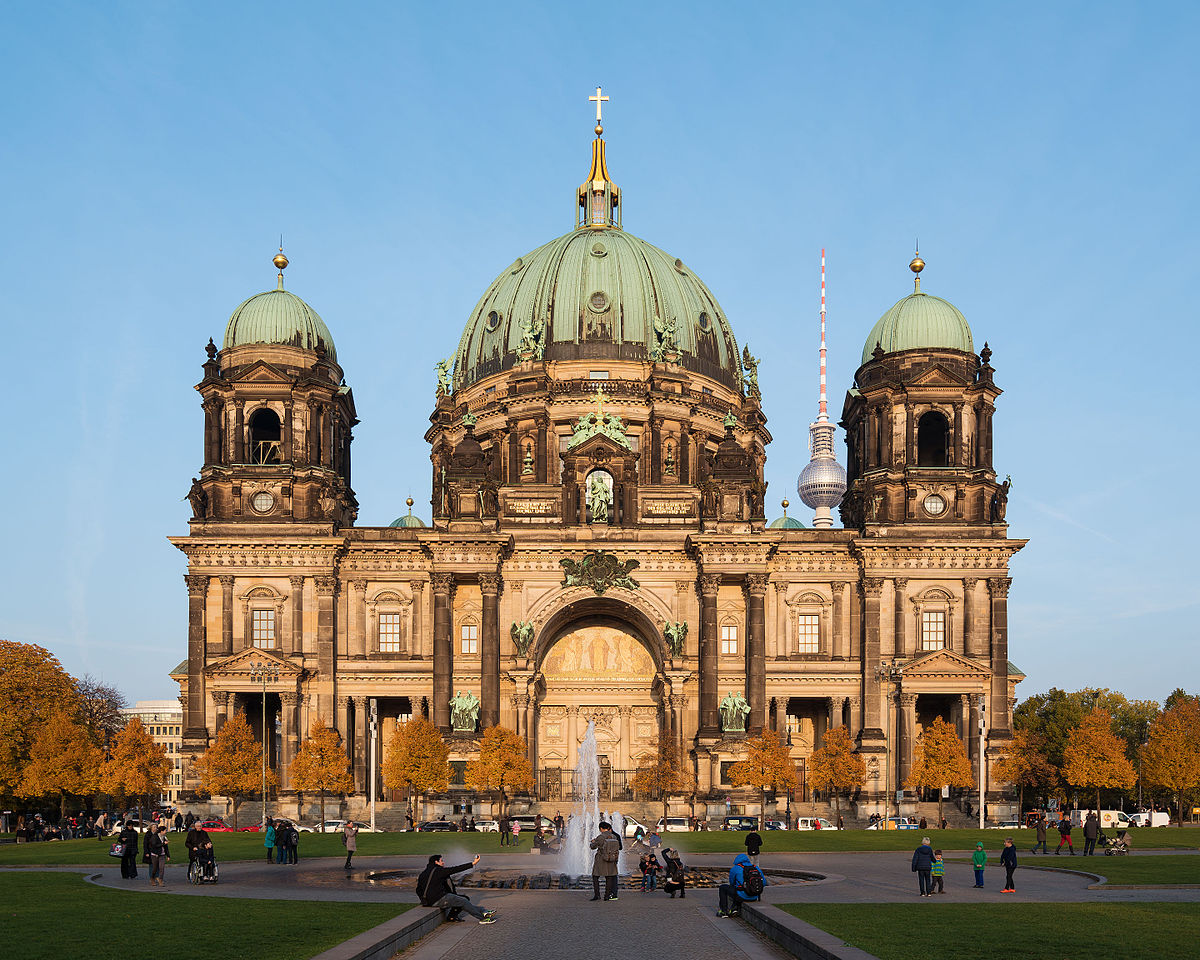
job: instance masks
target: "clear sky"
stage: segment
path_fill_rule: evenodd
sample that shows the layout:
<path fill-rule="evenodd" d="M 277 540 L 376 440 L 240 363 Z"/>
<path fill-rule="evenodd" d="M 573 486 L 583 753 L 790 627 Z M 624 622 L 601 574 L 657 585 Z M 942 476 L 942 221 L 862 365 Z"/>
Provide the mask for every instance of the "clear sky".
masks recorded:
<path fill-rule="evenodd" d="M 906 266 L 920 237 L 925 291 L 953 301 L 992 350 L 1000 397 L 995 442 L 997 471 L 1012 475 L 1010 535 L 1031 540 L 1012 565 L 1010 656 L 1028 675 L 1020 694 L 1096 684 L 1159 700 L 1176 686 L 1199 689 L 1196 475 L 1200 475 L 1193 376 L 1197 347 L 1198 6 L 1184 3 L 719 3 L 165 4 L 108 2 L 7 5 L 0 34 L 0 296 L 7 395 L 1 419 L 5 543 L 0 555 L 0 636 L 48 646 L 74 674 L 95 673 L 134 699 L 176 696 L 166 672 L 186 656 L 185 559 L 164 538 L 187 531 L 186 491 L 201 462 L 202 414 L 195 391 L 206 344 L 241 300 L 274 284 L 270 258 L 284 233 L 290 289 L 310 302 L 330 326 L 361 417 L 352 454 L 361 525 L 390 523 L 410 494 L 429 520 L 427 428 L 438 358 L 450 355 L 479 293 L 508 263 L 573 226 L 574 190 L 587 171 L 595 85 L 605 86 L 609 169 L 625 195 L 625 227 L 686 261 L 718 296 L 739 339 L 763 360 L 759 375 L 774 442 L 768 450 L 769 502 L 809 520 L 794 491 L 815 409 L 819 249 L 828 247 L 830 395 L 837 412 L 874 320 L 913 286 Z"/>

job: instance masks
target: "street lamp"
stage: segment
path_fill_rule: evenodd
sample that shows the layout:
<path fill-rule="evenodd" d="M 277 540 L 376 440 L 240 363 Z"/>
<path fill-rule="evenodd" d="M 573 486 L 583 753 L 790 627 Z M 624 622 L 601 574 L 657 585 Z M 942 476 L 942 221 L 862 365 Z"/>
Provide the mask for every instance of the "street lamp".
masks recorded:
<path fill-rule="evenodd" d="M 262 821 L 265 825 L 267 817 L 267 794 L 266 781 L 267 759 L 266 693 L 268 679 L 277 680 L 280 671 L 278 663 L 271 661 L 256 661 L 250 665 L 251 679 L 261 681 L 262 689 L 262 805 Z"/>
<path fill-rule="evenodd" d="M 885 716 L 885 787 L 883 829 L 888 829 L 889 806 L 890 802 L 890 743 L 891 721 L 891 689 L 889 685 L 887 704 L 887 710 Z M 875 678 L 877 682 L 886 682 L 890 685 L 898 686 L 902 678 L 902 668 L 900 660 L 882 661 L 875 669 Z"/>
<path fill-rule="evenodd" d="M 983 829 L 985 825 L 985 800 L 986 796 L 985 775 L 985 750 L 987 726 L 986 703 L 986 695 L 980 694 L 979 699 L 979 733 L 978 752 L 979 776 L 978 825 L 979 829 Z"/>
<path fill-rule="evenodd" d="M 792 829 L 791 808 L 791 804 L 792 788 L 788 788 L 786 798 L 788 830 Z M 791 749 L 793 745 L 791 729 L 789 728 L 786 735 L 786 744 L 788 751 L 789 763 L 791 758 Z"/>

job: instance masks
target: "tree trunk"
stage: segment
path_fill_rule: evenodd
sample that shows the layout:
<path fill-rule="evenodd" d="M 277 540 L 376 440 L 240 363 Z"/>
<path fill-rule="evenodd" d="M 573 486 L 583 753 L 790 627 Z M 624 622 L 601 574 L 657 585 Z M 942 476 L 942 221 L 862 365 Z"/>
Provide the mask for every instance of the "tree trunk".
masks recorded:
<path fill-rule="evenodd" d="M 320 791 L 320 801 L 321 823 L 321 831 L 323 834 L 326 816 L 325 805 L 325 791 L 323 787 Z"/>
<path fill-rule="evenodd" d="M 840 812 L 840 790 L 835 790 L 833 794 L 835 801 L 835 829 L 837 826 L 837 821 L 841 821 Z M 791 825 L 789 825 L 790 830 Z"/>
<path fill-rule="evenodd" d="M 937 792 L 938 800 L 938 827 L 940 828 L 943 817 L 943 791 L 939 788 Z"/>
<path fill-rule="evenodd" d="M 239 800 L 237 796 L 231 797 L 232 807 L 232 813 L 233 825 L 235 832 L 237 829 L 238 820 L 237 813 L 238 815 Z"/>
<path fill-rule="evenodd" d="M 765 787 L 761 790 L 760 805 L 759 830 L 765 830 L 766 816 L 766 791 Z"/>

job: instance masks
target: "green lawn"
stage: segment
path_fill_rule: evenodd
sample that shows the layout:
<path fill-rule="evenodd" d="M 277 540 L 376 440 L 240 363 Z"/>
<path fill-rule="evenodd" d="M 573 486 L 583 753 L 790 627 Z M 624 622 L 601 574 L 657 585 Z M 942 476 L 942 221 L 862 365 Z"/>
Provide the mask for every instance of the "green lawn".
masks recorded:
<path fill-rule="evenodd" d="M 0 929 L 4 930 L 5 960 L 60 960 L 65 957 L 86 957 L 90 960 L 125 960 L 132 956 L 186 957 L 190 960 L 238 960 L 247 956 L 260 960 L 287 960 L 314 955 L 390 919 L 410 908 L 408 904 L 331 903 L 304 901 L 261 901 L 212 897 L 180 897 L 145 895 L 98 887 L 77 876 L 62 874 L 0 874 Z M 182 872 L 167 881 L 182 883 Z"/>
<path fill-rule="evenodd" d="M 765 855 L 777 852 L 910 851 L 920 843 L 921 831 L 845 831 L 771 831 L 763 834 Z M 505 854 L 531 851 L 531 838 L 524 836 L 519 848 L 499 845 L 499 834 L 473 833 L 359 833 L 358 852 L 362 856 L 420 854 L 455 851 Z M 0 865 L 28 865 L 111 864 L 116 862 L 107 856 L 108 844 L 92 839 L 44 843 L 0 845 Z M 744 832 L 664 833 L 663 845 L 680 847 L 687 854 L 744 852 Z M 989 852 L 997 855 L 1007 834 L 997 830 L 925 830 L 935 846 L 948 851 L 969 851 L 981 839 Z M 1200 844 L 1200 830 L 1186 828 L 1136 831 L 1134 837 L 1137 851 L 1152 848 L 1196 850 Z M 261 833 L 213 833 L 212 837 L 220 861 L 265 858 Z M 344 856 L 339 834 L 301 834 L 299 852 L 300 858 Z M 1033 844 L 1032 830 L 1013 831 L 1023 855 Z M 186 857 L 182 834 L 170 834 L 175 861 Z"/>
<path fill-rule="evenodd" d="M 1019 863 L 1024 866 L 1032 865 L 1061 867 L 1065 869 L 1076 869 L 1105 876 L 1110 884 L 1200 884 L 1200 856 L 1183 855 L 1140 857 L 1136 853 L 1123 857 L 1101 857 L 1069 858 L 1065 864 L 1061 856 L 1052 861 L 1047 858 L 1044 862 L 1041 856 L 1020 858 Z"/>
<path fill-rule="evenodd" d="M 1192 903 L 1002 904 L 943 904 L 925 901 L 909 904 L 842 905 L 834 904 L 780 904 L 782 909 L 884 960 L 911 960 L 915 957 L 968 957 L 972 960 L 1160 960 L 1167 957 L 1191 956 L 1200 938 L 1200 911 Z"/>

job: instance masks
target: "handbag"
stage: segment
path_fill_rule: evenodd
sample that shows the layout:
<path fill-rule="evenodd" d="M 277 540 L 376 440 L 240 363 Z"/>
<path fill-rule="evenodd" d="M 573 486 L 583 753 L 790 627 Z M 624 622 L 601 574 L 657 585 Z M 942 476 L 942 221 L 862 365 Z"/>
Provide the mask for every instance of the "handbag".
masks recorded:
<path fill-rule="evenodd" d="M 110 845 L 109 856 L 118 858 L 122 858 L 125 854 L 125 844 L 119 842 L 115 842 Z"/>

